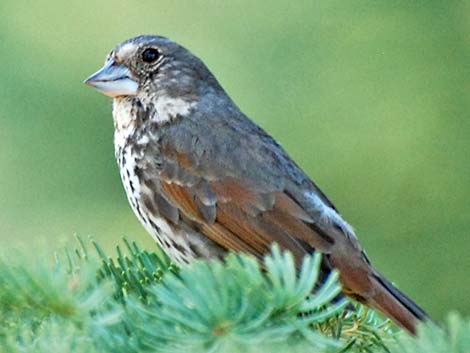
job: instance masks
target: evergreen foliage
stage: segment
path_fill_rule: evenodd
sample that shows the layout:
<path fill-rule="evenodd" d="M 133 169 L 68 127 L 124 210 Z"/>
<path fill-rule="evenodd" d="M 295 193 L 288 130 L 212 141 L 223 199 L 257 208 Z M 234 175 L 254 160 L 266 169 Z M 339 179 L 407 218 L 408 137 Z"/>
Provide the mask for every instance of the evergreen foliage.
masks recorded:
<path fill-rule="evenodd" d="M 284 352 L 400 352 L 461 353 L 470 351 L 470 321 L 461 319 L 457 314 L 450 315 L 444 330 L 432 324 L 422 325 L 417 338 L 410 337 L 374 312 L 358 304 L 353 305 L 344 299 L 334 300 L 340 292 L 337 273 L 318 284 L 320 254 L 305 258 L 300 272 L 296 273 L 292 255 L 274 246 L 270 255 L 265 258 L 262 269 L 255 259 L 245 255 L 229 254 L 224 260 L 198 261 L 188 267 L 177 269 L 158 248 L 153 253 L 142 249 L 136 244 L 124 240 L 125 250 L 118 246 L 116 257 L 110 257 L 94 242 L 96 251 L 90 251 L 80 238 L 77 250 L 57 257 L 54 266 L 48 266 L 43 258 L 34 265 L 4 256 L 0 262 L 0 348 L 2 352 L 19 353 L 136 352 Z"/>

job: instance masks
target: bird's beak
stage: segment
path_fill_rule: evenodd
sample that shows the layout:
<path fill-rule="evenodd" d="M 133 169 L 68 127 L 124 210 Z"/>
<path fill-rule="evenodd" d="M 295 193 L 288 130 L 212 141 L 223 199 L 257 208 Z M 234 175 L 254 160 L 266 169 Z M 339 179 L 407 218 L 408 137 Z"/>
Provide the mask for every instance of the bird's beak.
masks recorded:
<path fill-rule="evenodd" d="M 121 64 L 116 64 L 114 60 L 108 60 L 101 69 L 87 78 L 84 82 L 86 84 L 94 87 L 106 95 L 111 97 L 126 96 L 132 96 L 137 94 L 138 88 L 138 83 L 130 78 L 130 72 L 128 68 Z"/>

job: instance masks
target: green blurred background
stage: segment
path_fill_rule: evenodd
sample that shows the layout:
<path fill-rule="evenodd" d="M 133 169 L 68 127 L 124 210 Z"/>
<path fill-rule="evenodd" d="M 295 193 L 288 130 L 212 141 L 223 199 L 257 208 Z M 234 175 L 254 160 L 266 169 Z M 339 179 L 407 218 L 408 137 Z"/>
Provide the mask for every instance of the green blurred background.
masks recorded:
<path fill-rule="evenodd" d="M 438 318 L 451 309 L 470 314 L 470 65 L 470 1 L 310 1 L 300 2 L 284 1 L 118 1 L 0 0 L 0 245 L 3 249 L 20 248 L 31 253 L 44 246 L 52 253 L 77 234 L 94 237 L 110 248 L 124 235 L 151 246 L 152 242 L 131 212 L 121 186 L 112 144 L 111 100 L 82 84 L 83 79 L 100 67 L 108 51 L 118 42 L 141 33 L 161 33 L 185 45 L 203 59 L 244 112 L 275 136 L 307 172 L 318 182 L 357 231 L 370 256 L 382 271 Z"/>

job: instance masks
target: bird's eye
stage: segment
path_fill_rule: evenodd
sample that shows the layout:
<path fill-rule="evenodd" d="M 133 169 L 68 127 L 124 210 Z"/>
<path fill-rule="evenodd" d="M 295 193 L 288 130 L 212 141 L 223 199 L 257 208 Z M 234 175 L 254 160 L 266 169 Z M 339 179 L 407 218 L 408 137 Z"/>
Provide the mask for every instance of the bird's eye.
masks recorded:
<path fill-rule="evenodd" d="M 157 49 L 151 48 L 146 48 L 142 53 L 142 60 L 145 62 L 149 63 L 154 62 L 158 59 L 160 54 L 159 53 Z"/>

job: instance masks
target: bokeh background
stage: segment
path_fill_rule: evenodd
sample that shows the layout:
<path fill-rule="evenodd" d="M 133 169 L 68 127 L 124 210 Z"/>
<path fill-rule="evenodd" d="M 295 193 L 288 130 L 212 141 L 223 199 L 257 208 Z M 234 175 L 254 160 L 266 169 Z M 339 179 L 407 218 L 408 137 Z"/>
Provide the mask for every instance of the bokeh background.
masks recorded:
<path fill-rule="evenodd" d="M 244 112 L 275 136 L 294 158 L 321 186 L 356 229 L 366 249 L 378 267 L 438 319 L 451 309 L 470 315 L 470 1 L 355 1 L 325 0 L 298 2 L 286 1 L 118 1 L 0 0 L 0 248 L 7 249 L 18 248 L 33 256 L 43 246 L 51 253 L 73 239 L 73 235 L 92 236 L 110 248 L 126 235 L 152 248 L 152 242 L 131 212 L 121 186 L 112 145 L 111 100 L 82 84 L 83 79 L 100 67 L 108 50 L 123 40 L 140 33 L 159 33 L 170 37 L 188 47 L 205 61 Z"/>

